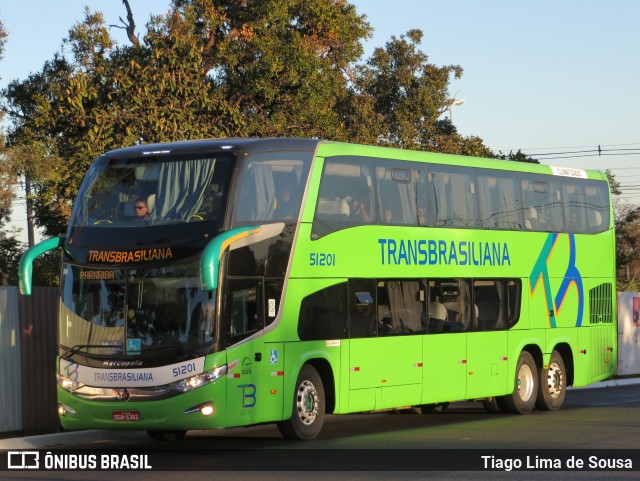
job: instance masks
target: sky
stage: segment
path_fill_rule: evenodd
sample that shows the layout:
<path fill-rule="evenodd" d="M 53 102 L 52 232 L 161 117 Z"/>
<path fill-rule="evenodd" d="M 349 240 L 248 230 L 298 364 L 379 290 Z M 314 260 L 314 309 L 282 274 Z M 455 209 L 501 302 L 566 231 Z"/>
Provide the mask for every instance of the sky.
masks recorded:
<path fill-rule="evenodd" d="M 640 45 L 640 2 L 633 0 L 606 2 L 599 0 L 578 0 L 525 2 L 510 0 L 350 0 L 360 14 L 365 14 L 374 31 L 373 37 L 364 44 L 366 58 L 378 47 L 382 47 L 393 36 L 398 37 L 414 27 L 423 31 L 422 49 L 436 65 L 460 65 L 464 70 L 463 77 L 450 83 L 450 97 L 463 100 L 464 104 L 453 107 L 453 121 L 462 136 L 479 136 L 490 149 L 506 153 L 520 149 L 545 164 L 603 170 L 611 169 L 622 186 L 624 200 L 640 205 L 640 134 L 637 130 L 640 107 L 640 56 L 636 51 Z M 107 24 L 117 24 L 126 12 L 121 0 L 30 0 L 27 13 L 23 2 L 0 0 L 0 17 L 9 34 L 4 59 L 0 61 L 0 89 L 13 79 L 25 79 L 30 73 L 37 72 L 60 48 L 69 28 L 82 19 L 85 7 L 104 12 Z M 130 0 L 139 33 L 151 14 L 165 13 L 169 0 Z M 24 202 L 18 199 L 14 223 L 20 228 L 27 216 L 19 212 Z M 122 45 L 128 43 L 123 31 L 113 27 L 112 33 Z"/>

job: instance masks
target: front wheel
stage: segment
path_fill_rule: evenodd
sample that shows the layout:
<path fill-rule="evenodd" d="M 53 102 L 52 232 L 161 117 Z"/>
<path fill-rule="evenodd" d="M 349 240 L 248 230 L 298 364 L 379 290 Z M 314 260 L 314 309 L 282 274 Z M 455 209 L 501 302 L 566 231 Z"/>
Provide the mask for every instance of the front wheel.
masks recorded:
<path fill-rule="evenodd" d="M 566 393 L 566 371 L 562 356 L 558 352 L 553 350 L 548 368 L 539 367 L 539 386 L 536 405 L 540 410 L 558 410 L 562 405 L 564 401 Z"/>
<path fill-rule="evenodd" d="M 509 412 L 520 414 L 527 414 L 531 412 L 535 406 L 538 389 L 538 370 L 535 361 L 529 352 L 523 351 L 520 355 L 516 369 L 513 393 L 503 398 L 505 405 Z"/>
<path fill-rule="evenodd" d="M 321 430 L 323 424 L 325 411 L 325 397 L 323 385 L 320 376 L 315 368 L 309 364 L 305 364 L 299 373 L 294 394 L 293 403 L 293 410 L 291 418 L 278 423 L 278 428 L 280 432 L 286 439 L 303 440 L 311 440 L 318 436 Z"/>

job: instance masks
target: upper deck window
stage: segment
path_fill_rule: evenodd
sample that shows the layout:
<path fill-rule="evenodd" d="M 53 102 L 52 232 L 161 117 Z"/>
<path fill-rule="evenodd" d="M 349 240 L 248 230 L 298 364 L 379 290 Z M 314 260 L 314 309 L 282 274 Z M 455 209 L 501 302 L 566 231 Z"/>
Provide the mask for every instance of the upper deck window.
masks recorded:
<path fill-rule="evenodd" d="M 233 224 L 242 223 L 257 223 L 281 221 L 288 222 L 297 221 L 299 214 L 311 160 L 311 152 L 283 151 L 281 152 L 267 152 L 254 155 L 246 159 L 242 165 L 233 208 Z"/>
<path fill-rule="evenodd" d="M 96 162 L 89 170 L 78 195 L 71 222 L 73 226 L 93 225 L 102 227 L 117 226 L 142 226 L 181 223 L 197 220 L 215 220 L 223 218 L 225 194 L 231 170 L 231 157 L 227 155 L 211 155 L 203 158 L 117 159 Z"/>

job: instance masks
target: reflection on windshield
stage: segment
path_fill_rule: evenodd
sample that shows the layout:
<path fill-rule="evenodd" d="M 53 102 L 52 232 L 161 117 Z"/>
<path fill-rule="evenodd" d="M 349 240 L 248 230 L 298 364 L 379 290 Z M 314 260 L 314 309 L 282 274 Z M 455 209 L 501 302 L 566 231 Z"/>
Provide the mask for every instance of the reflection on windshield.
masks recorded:
<path fill-rule="evenodd" d="M 75 226 L 91 225 L 105 227 L 116 225 L 142 226 L 222 219 L 225 193 L 231 169 L 228 155 L 196 159 L 165 159 L 161 161 L 152 159 L 114 160 L 107 163 L 96 163 L 90 169 L 81 187 L 74 210 L 71 223 Z"/>
<path fill-rule="evenodd" d="M 63 271 L 62 298 L 60 324 L 60 344 L 65 347 L 86 346 L 80 350 L 88 354 L 137 356 L 151 351 L 170 349 L 183 352 L 191 348 L 212 342 L 215 336 L 214 321 L 214 297 L 199 288 L 198 265 L 196 261 L 162 268 L 129 270 L 96 270 L 67 265 Z"/>

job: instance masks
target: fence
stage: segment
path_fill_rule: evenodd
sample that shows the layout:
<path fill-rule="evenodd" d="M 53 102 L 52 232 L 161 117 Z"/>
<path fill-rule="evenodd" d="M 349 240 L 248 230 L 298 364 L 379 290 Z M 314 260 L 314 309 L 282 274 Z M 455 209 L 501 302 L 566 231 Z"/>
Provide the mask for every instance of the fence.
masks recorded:
<path fill-rule="evenodd" d="M 17 431 L 47 431 L 58 430 L 55 375 L 57 339 L 57 288 L 34 288 L 32 296 L 19 296 L 17 287 L 0 287 L 0 404 L 3 408 L 0 414 L 0 432 Z M 618 361 L 617 376 L 640 375 L 640 293 L 626 293 L 618 293 Z"/>
<path fill-rule="evenodd" d="M 55 370 L 56 366 L 57 328 L 57 288 L 34 287 L 32 296 L 19 296 L 17 287 L 0 287 L 0 403 L 3 407 L 0 417 L 0 432 L 13 431 L 50 431 L 58 429 Z"/>

